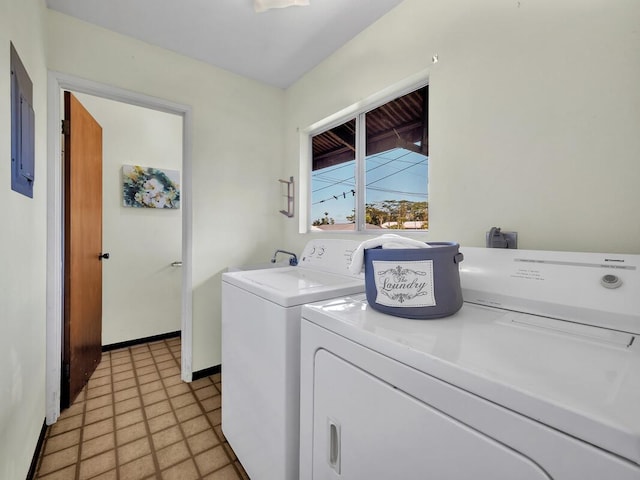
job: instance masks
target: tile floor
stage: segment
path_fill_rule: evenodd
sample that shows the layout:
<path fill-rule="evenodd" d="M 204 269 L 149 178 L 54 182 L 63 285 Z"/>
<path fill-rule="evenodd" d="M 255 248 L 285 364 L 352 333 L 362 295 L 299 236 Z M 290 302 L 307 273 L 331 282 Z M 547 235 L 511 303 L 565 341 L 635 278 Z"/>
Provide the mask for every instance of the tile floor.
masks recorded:
<path fill-rule="evenodd" d="M 69 409 L 63 411 L 58 421 L 48 428 L 36 475 L 37 480 L 140 480 L 144 479 L 215 480 L 249 479 L 221 432 L 221 379 L 219 374 L 203 378 L 188 384 L 180 380 L 180 338 L 173 338 L 102 353 L 101 361 L 85 388 Z"/>

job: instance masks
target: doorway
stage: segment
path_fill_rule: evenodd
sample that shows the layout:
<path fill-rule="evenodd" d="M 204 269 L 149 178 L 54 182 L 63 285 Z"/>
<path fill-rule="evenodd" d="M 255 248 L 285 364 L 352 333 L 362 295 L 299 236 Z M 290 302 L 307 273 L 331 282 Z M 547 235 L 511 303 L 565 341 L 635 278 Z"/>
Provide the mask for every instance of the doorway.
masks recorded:
<path fill-rule="evenodd" d="M 61 146 L 59 128 L 61 116 L 60 107 L 61 91 L 67 90 L 180 116 L 182 120 L 182 143 L 181 194 L 181 258 L 182 266 L 177 273 L 181 276 L 180 329 L 182 333 L 181 376 L 183 381 L 191 382 L 192 370 L 192 334 L 191 219 L 191 108 L 187 106 L 81 79 L 56 72 L 50 72 L 48 84 L 48 127 L 49 131 L 48 148 L 48 205 L 47 288 L 47 326 L 46 419 L 48 424 L 55 423 L 60 413 L 60 395 L 62 315 L 62 211 L 61 203 L 62 189 Z"/>
<path fill-rule="evenodd" d="M 85 200 L 98 190 L 102 209 L 98 219 L 88 218 L 79 224 L 88 224 L 93 219 L 99 223 L 92 231 L 102 231 L 102 244 L 107 255 L 101 262 L 93 262 L 90 254 L 88 260 L 101 266 L 101 327 L 90 334 L 97 335 L 98 346 L 114 346 L 118 344 L 181 331 L 181 219 L 179 177 L 182 166 L 182 117 L 172 114 L 72 91 L 73 96 L 102 128 L 100 177 L 93 172 L 86 172 L 85 179 L 101 178 L 100 188 L 91 188 L 80 201 L 84 205 Z M 167 206 L 172 208 L 136 208 L 123 198 L 123 183 L 129 170 L 138 178 L 129 188 L 142 187 L 140 193 L 150 198 L 163 200 L 165 191 L 157 178 L 168 180 L 167 174 L 173 177 L 177 190 L 171 192 L 176 195 Z M 62 409 L 68 404 L 64 379 L 76 370 L 66 360 L 63 364 Z M 69 335 L 69 328 L 65 319 L 63 341 L 63 353 L 74 347 L 70 341 L 79 337 Z M 82 282 L 77 292 L 81 299 L 87 299 Z M 77 321 L 85 322 L 88 316 L 76 316 Z M 83 338 L 93 330 L 84 328 Z M 86 210 L 83 206 L 76 215 L 83 215 Z M 67 226 L 72 217 L 64 219 Z M 143 167 L 131 169 L 131 164 Z M 85 371 L 85 383 L 90 373 Z M 138 206 L 150 203 L 136 202 Z M 72 132 L 75 122 L 70 122 Z M 71 276 L 65 275 L 68 283 Z"/>

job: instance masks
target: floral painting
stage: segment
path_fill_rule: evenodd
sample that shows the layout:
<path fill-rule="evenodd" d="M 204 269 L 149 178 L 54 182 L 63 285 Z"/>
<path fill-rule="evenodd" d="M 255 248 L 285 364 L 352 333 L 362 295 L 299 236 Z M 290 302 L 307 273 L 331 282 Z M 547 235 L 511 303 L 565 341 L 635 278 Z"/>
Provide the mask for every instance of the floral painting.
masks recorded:
<path fill-rule="evenodd" d="M 179 208 L 180 202 L 179 171 L 129 165 L 123 165 L 122 169 L 123 177 L 123 205 L 127 207 L 150 208 L 161 208 L 175 209 Z"/>

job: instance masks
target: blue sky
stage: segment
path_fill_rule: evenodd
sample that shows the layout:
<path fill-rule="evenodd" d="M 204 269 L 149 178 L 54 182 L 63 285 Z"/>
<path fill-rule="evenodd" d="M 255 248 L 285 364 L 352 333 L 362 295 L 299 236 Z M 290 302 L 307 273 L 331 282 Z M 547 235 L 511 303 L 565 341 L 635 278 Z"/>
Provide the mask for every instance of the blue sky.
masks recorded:
<path fill-rule="evenodd" d="M 367 194 L 366 203 L 373 203 L 385 200 L 396 200 L 427 201 L 428 165 L 428 157 L 404 149 L 399 148 L 368 157 L 366 161 L 366 174 Z M 351 215 L 355 206 L 355 198 L 352 193 L 355 188 L 355 160 L 312 172 L 312 192 L 311 221 L 324 217 L 325 212 L 338 223 L 347 223 L 346 216 Z"/>

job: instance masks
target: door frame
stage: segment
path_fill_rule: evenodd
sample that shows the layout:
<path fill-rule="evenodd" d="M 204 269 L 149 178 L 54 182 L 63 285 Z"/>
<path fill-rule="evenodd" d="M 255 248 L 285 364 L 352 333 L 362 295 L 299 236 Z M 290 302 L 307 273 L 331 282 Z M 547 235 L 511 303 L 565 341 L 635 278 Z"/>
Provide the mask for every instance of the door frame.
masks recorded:
<path fill-rule="evenodd" d="M 62 333 L 63 321 L 62 313 L 64 292 L 63 287 L 63 206 L 62 199 L 64 180 L 62 172 L 62 150 L 60 128 L 62 90 L 68 90 L 92 95 L 115 101 L 178 115 L 183 118 L 182 150 L 182 182 L 181 195 L 182 221 L 182 278 L 181 323 L 182 334 L 181 359 L 181 379 L 189 383 L 192 379 L 193 286 L 192 281 L 192 140 L 193 123 L 192 110 L 190 106 L 96 82 L 60 72 L 49 70 L 47 88 L 47 276 L 46 325 L 46 352 L 45 393 L 46 423 L 50 425 L 56 422 L 60 414 Z"/>

